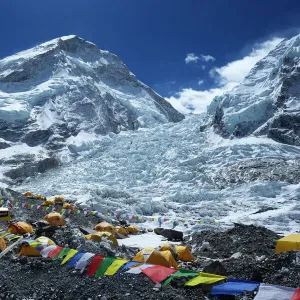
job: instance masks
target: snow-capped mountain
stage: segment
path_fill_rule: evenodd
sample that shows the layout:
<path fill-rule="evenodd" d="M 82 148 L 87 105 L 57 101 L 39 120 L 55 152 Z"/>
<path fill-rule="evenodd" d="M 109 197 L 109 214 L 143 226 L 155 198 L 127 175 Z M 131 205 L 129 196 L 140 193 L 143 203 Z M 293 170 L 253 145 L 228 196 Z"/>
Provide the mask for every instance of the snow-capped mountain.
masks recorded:
<path fill-rule="evenodd" d="M 214 116 L 213 123 L 216 131 L 225 137 L 229 136 L 240 137 L 246 136 L 250 134 L 259 135 L 265 135 L 279 142 L 300 146 L 300 40 L 300 35 L 288 40 L 284 40 L 264 58 L 257 63 L 242 83 L 231 91 L 222 96 L 215 97 L 207 111 Z"/>
<path fill-rule="evenodd" d="M 139 123 L 137 130 L 122 131 L 118 134 L 100 135 L 95 122 L 85 123 L 80 127 L 74 120 L 89 112 L 80 105 L 66 109 L 67 123 L 60 127 L 62 115 L 37 110 L 35 105 L 29 120 L 35 120 L 29 125 L 45 131 L 50 129 L 44 124 L 52 124 L 50 128 L 55 128 L 54 134 L 43 143 L 33 146 L 26 144 L 21 136 L 10 142 L 10 147 L 0 151 L 0 159 L 7 159 L 8 151 L 15 154 L 13 162 L 29 161 L 32 155 L 41 157 L 40 162 L 54 158 L 47 156 L 47 148 L 58 149 L 55 159 L 59 158 L 60 166 L 43 173 L 47 163 L 35 166 L 34 172 L 41 173 L 33 178 L 26 168 L 8 171 L 11 178 L 28 177 L 25 181 L 12 187 L 21 191 L 28 190 L 48 195 L 63 194 L 87 204 L 93 203 L 95 209 L 128 212 L 134 214 L 176 216 L 187 219 L 209 216 L 229 224 L 235 221 L 264 225 L 280 232 L 297 230 L 300 219 L 299 209 L 300 177 L 300 149 L 298 145 L 299 131 L 299 100 L 297 92 L 298 45 L 300 36 L 282 42 L 254 67 L 241 85 L 225 95 L 214 99 L 208 109 L 208 114 L 189 116 L 180 122 L 166 122 L 179 120 L 183 117 L 166 104 L 162 110 L 144 105 L 137 108 L 138 102 L 133 102 Z M 7 130 L 7 135 L 20 128 L 23 133 L 29 121 L 22 125 L 22 120 L 24 105 L 22 101 L 12 101 L 13 108 L 6 107 L 16 121 Z M 101 79 L 102 86 L 108 82 L 123 93 L 132 91 L 130 84 L 119 87 L 124 77 L 110 78 L 108 69 Z M 85 74 L 85 68 L 81 65 L 71 68 L 79 79 Z M 87 43 L 77 38 L 66 38 L 66 42 Z M 61 101 L 58 95 L 60 108 L 66 102 L 72 106 L 68 97 Z M 9 83 L 3 93 L 12 93 L 13 87 Z M 141 90 L 148 92 L 148 88 L 137 82 Z M 88 45 L 81 55 L 95 47 Z M 50 163 L 54 168 L 57 161 L 53 159 Z M 44 93 L 35 91 L 37 98 Z M 155 100 L 147 98 L 149 103 Z M 77 128 L 74 132 L 69 128 Z M 53 140 L 51 148 L 49 140 Z M 25 52 L 24 56 L 32 54 Z M 51 119 L 44 116 L 51 115 Z"/>
<path fill-rule="evenodd" d="M 67 144 L 66 140 L 83 133 L 94 135 L 111 133 L 118 133 L 123 130 L 135 130 L 142 127 L 150 127 L 168 122 L 176 122 L 181 120 L 185 117 L 179 113 L 165 100 L 148 87 L 136 79 L 126 66 L 117 56 L 105 51 L 100 50 L 97 46 L 76 36 L 66 36 L 50 41 L 28 50 L 16 54 L 0 61 L 0 149 L 8 149 L 1 158 L 3 163 L 7 152 L 11 154 L 9 171 L 2 171 L 9 177 L 15 179 L 29 176 L 36 172 L 42 172 L 48 168 L 56 166 L 61 162 L 56 153 L 58 149 L 63 149 Z M 12 166 L 18 167 L 12 170 Z"/>

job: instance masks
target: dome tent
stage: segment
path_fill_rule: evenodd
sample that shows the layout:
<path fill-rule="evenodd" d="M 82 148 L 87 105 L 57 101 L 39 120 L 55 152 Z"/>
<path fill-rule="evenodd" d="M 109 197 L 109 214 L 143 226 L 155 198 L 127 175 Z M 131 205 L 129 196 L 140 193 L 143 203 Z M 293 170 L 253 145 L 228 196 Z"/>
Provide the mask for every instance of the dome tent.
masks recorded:
<path fill-rule="evenodd" d="M 33 193 L 28 191 L 24 193 L 24 196 L 29 198 L 32 197 L 33 197 Z"/>
<path fill-rule="evenodd" d="M 65 225 L 65 221 L 63 216 L 59 213 L 55 212 L 52 212 L 50 213 L 44 217 L 44 220 L 50 223 L 51 225 L 56 226 L 63 226 Z"/>
<path fill-rule="evenodd" d="M 111 232 L 111 233 L 115 231 L 115 229 L 113 225 L 105 221 L 104 221 L 100 223 L 95 226 L 94 228 L 96 231 L 105 232 Z"/>
<path fill-rule="evenodd" d="M 139 231 L 139 230 L 135 225 L 131 225 L 126 228 L 126 229 L 128 233 L 138 233 Z"/>
<path fill-rule="evenodd" d="M 54 200 L 46 199 L 42 204 L 42 206 L 50 206 L 55 204 Z"/>
<path fill-rule="evenodd" d="M 87 240 L 91 240 L 99 242 L 101 242 L 103 237 L 105 237 L 113 242 L 113 245 L 116 247 L 118 247 L 118 242 L 115 237 L 111 232 L 94 232 L 96 233 L 86 235 L 85 238 Z"/>
<path fill-rule="evenodd" d="M 179 260 L 186 262 L 190 262 L 194 260 L 194 257 L 193 257 L 191 252 L 187 246 L 180 246 L 170 243 L 163 243 L 159 250 L 160 251 L 170 250 L 173 254 L 174 257 Z"/>
<path fill-rule="evenodd" d="M 45 246 L 56 245 L 52 240 L 46 237 L 42 236 L 34 240 L 24 240 L 21 245 L 21 248 L 19 254 L 21 256 L 41 256 L 40 249 L 38 249 L 38 246 Z"/>
<path fill-rule="evenodd" d="M 177 268 L 178 265 L 174 258 L 170 250 L 163 251 L 159 251 L 152 248 L 144 248 L 144 249 L 137 253 L 135 257 L 134 256 L 133 261 L 137 262 L 160 265 L 167 267 L 172 267 Z"/>
<path fill-rule="evenodd" d="M 128 235 L 128 231 L 126 230 L 127 229 L 120 226 L 116 226 L 115 228 L 115 232 L 119 233 L 123 235 Z"/>
<path fill-rule="evenodd" d="M 32 225 L 25 222 L 18 222 L 14 223 L 11 223 L 9 226 L 7 231 L 14 234 L 20 234 L 33 233 L 33 229 Z"/>

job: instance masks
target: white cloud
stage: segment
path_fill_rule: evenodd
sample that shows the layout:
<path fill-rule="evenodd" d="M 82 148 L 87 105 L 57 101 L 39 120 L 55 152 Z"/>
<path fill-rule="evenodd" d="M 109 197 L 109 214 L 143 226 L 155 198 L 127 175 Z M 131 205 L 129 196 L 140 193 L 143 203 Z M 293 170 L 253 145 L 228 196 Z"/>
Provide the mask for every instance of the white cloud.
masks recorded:
<path fill-rule="evenodd" d="M 198 85 L 202 85 L 204 82 L 204 80 L 199 80 L 198 83 Z"/>
<path fill-rule="evenodd" d="M 253 48 L 249 55 L 246 56 L 239 60 L 234 61 L 229 63 L 225 66 L 211 70 L 210 75 L 216 79 L 220 85 L 224 85 L 228 84 L 232 85 L 235 84 L 235 85 L 239 84 L 250 71 L 257 62 L 268 54 L 282 39 L 278 38 L 274 38 L 260 44 L 256 44 Z"/>
<path fill-rule="evenodd" d="M 207 107 L 215 96 L 221 95 L 227 91 L 231 90 L 235 86 L 239 84 L 258 61 L 267 55 L 282 39 L 278 38 L 274 38 L 259 44 L 255 44 L 248 55 L 238 60 L 229 63 L 224 66 L 213 68 L 209 73 L 215 82 L 215 86 L 211 89 L 202 91 L 200 90 L 194 90 L 190 88 L 184 88 L 173 96 L 166 98 L 177 110 L 185 114 L 189 113 L 192 111 L 188 108 L 193 107 L 193 113 L 200 113 L 205 112 Z"/>
<path fill-rule="evenodd" d="M 202 55 L 201 53 L 201 59 L 206 62 L 212 61 L 212 62 L 216 60 L 213 56 L 209 55 Z"/>
<path fill-rule="evenodd" d="M 185 59 L 186 64 L 193 63 L 197 63 L 197 62 L 200 58 L 193 53 L 189 53 L 189 55 L 188 53 Z"/>
<path fill-rule="evenodd" d="M 206 62 L 212 62 L 216 60 L 213 56 L 209 55 L 205 55 L 201 54 L 200 57 L 199 57 L 193 53 L 188 53 L 185 59 L 186 64 L 192 63 L 196 63 L 200 60 Z M 205 67 L 206 66 L 202 65 L 202 68 L 205 69 Z"/>

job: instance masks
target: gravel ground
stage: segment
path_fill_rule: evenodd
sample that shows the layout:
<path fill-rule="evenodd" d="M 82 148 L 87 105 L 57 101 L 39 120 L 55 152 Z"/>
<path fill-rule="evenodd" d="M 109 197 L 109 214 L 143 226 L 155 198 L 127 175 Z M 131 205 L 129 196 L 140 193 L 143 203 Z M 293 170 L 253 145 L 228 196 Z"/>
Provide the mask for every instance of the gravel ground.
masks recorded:
<path fill-rule="evenodd" d="M 202 268 L 215 261 L 219 261 L 225 269 L 228 276 L 232 276 L 241 279 L 261 281 L 265 283 L 296 287 L 300 286 L 300 265 L 298 262 L 300 257 L 298 252 L 291 252 L 279 254 L 274 254 L 276 241 L 282 237 L 263 227 L 249 226 L 237 224 L 233 228 L 223 232 L 204 231 L 196 233 L 192 236 L 192 240 L 187 242 L 193 250 L 194 255 L 199 259 L 197 268 Z M 202 245 L 209 243 L 207 247 Z"/>
<path fill-rule="evenodd" d="M 162 290 L 154 288 L 154 283 L 142 274 L 136 275 L 122 274 L 119 279 L 118 276 L 106 277 L 98 279 L 88 277 L 66 266 L 61 266 L 59 261 L 55 261 L 39 257 L 34 258 L 20 257 L 13 251 L 0 260 L 0 300 L 13 299 L 19 300 L 32 299 L 93 300 L 99 299 L 103 300 L 116 299 L 192 299 L 207 299 L 200 287 L 190 288 L 183 287 L 184 283 L 189 279 L 183 278 L 176 279 L 166 288 Z M 294 287 L 300 286 L 300 265 L 296 262 L 299 260 L 296 252 L 274 255 L 275 243 L 281 237 L 266 228 L 236 224 L 233 228 L 225 231 L 204 231 L 195 233 L 186 240 L 198 262 L 190 263 L 183 263 L 182 267 L 194 270 L 202 270 L 243 279 L 254 280 L 268 283 Z M 103 219 L 95 216 L 69 215 L 67 219 L 67 226 L 56 231 L 52 238 L 57 244 L 95 253 L 120 256 L 131 260 L 139 249 L 122 246 L 115 249 L 107 242 L 96 243 L 89 241 L 85 241 L 83 236 L 80 236 L 79 227 L 87 227 L 91 228 Z M 41 219 L 46 213 L 42 211 L 17 208 L 12 208 L 15 219 L 19 221 L 28 219 L 37 220 Z M 25 198 L 20 194 L 13 191 L 0 189 L 0 195 L 2 199 L 21 201 L 29 204 L 38 202 L 37 200 Z M 221 299 L 240 299 L 239 297 L 233 298 L 220 298 Z M 253 300 L 253 292 L 248 298 Z"/>

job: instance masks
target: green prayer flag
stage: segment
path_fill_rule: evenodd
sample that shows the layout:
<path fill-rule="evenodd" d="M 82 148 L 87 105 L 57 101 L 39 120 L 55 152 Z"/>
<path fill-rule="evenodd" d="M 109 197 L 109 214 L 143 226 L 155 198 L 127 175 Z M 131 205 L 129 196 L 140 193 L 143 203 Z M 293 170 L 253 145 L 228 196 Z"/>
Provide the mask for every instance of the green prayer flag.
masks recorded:
<path fill-rule="evenodd" d="M 6 232 L 6 233 L 0 235 L 0 238 L 4 238 L 6 236 L 10 234 L 10 232 Z"/>
<path fill-rule="evenodd" d="M 108 268 L 116 259 L 117 258 L 111 257 L 106 257 L 102 262 L 96 272 L 95 277 L 96 278 L 103 277 L 105 272 Z"/>
<path fill-rule="evenodd" d="M 63 257 L 69 253 L 71 249 L 69 248 L 64 248 L 60 253 L 53 258 L 53 260 L 58 260 L 58 259 Z"/>
<path fill-rule="evenodd" d="M 185 270 L 181 269 L 174 273 L 165 280 L 162 286 L 163 287 L 167 286 L 174 278 L 179 277 L 188 277 L 192 276 L 194 277 L 198 275 L 199 275 L 200 272 L 195 271 Z"/>

